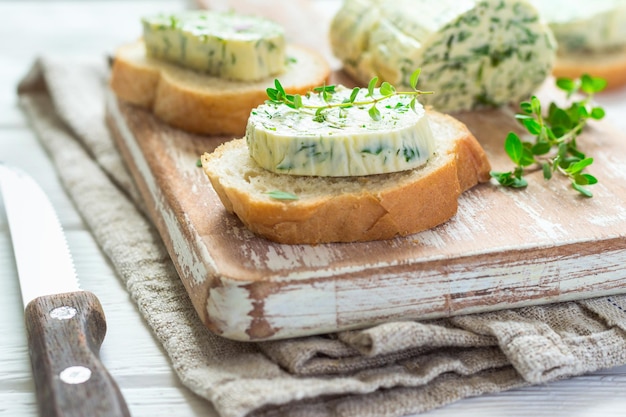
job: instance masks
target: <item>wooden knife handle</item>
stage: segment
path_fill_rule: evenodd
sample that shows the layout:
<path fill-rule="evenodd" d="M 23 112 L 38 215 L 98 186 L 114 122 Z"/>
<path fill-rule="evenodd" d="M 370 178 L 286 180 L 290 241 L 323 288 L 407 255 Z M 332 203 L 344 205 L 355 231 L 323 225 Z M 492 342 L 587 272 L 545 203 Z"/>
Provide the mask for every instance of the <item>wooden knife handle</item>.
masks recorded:
<path fill-rule="evenodd" d="M 100 302 L 94 294 L 84 291 L 79 291 L 36 298 L 28 304 L 25 310 L 25 317 L 31 361 L 40 413 L 42 416 L 59 417 L 63 416 L 80 417 L 88 416 L 95 417 L 130 416 L 127 406 L 117 384 L 99 360 L 99 351 L 106 332 L 106 321 Z"/>

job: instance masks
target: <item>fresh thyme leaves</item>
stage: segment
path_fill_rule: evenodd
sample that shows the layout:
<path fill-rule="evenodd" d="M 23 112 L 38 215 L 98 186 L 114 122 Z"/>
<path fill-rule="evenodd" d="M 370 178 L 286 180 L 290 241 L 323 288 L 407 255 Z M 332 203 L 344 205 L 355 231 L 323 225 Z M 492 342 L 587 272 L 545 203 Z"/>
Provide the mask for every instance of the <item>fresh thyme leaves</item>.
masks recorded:
<path fill-rule="evenodd" d="M 270 198 L 278 200 L 297 200 L 299 199 L 297 195 L 288 192 L 277 190 L 267 192 Z"/>
<path fill-rule="evenodd" d="M 542 112 L 542 104 L 536 96 L 520 104 L 521 113 L 515 116 L 523 125 L 528 133 L 534 137 L 534 141 L 523 141 L 515 132 L 510 132 L 505 141 L 504 150 L 516 166 L 511 172 L 491 172 L 491 176 L 497 180 L 502 186 L 514 188 L 525 188 L 528 184 L 524 176 L 530 166 L 537 165 L 541 167 L 545 179 L 550 180 L 556 171 L 570 180 L 572 188 L 585 197 L 594 196 L 586 187 L 598 183 L 593 175 L 582 172 L 593 163 L 593 158 L 587 156 L 578 148 L 577 139 L 590 119 L 599 120 L 605 116 L 604 108 L 593 105 L 593 95 L 606 88 L 606 80 L 585 74 L 579 79 L 559 78 L 556 82 L 556 86 L 567 93 L 567 98 L 571 100 L 574 95 L 581 94 L 583 99 L 569 103 L 569 107 L 560 107 L 554 103 L 550 104 L 545 115 Z"/>
<path fill-rule="evenodd" d="M 368 113 L 373 120 L 377 121 L 381 119 L 381 113 L 377 106 L 378 103 L 394 96 L 413 96 L 408 107 L 415 109 L 417 96 L 424 94 L 431 94 L 434 92 L 417 90 L 417 85 L 421 71 L 419 68 L 410 76 L 410 85 L 413 91 L 397 91 L 395 87 L 388 82 L 382 82 L 377 95 L 375 90 L 379 80 L 377 77 L 372 78 L 368 84 L 366 98 L 365 100 L 357 100 L 361 88 L 357 87 L 353 88 L 349 98 L 341 101 L 333 101 L 333 96 L 336 90 L 336 86 L 332 85 L 326 85 L 314 88 L 313 93 L 318 93 L 325 104 L 320 105 L 304 104 L 300 94 L 287 94 L 279 80 L 275 78 L 275 88 L 267 88 L 266 92 L 270 102 L 276 104 L 284 104 L 292 108 L 299 110 L 303 109 L 313 111 L 313 120 L 319 122 L 326 120 L 324 112 L 330 109 L 337 108 L 343 109 L 355 106 L 369 106 Z"/>
<path fill-rule="evenodd" d="M 170 15 L 169 17 L 170 23 L 170 27 L 173 29 L 175 29 L 179 27 L 181 22 L 180 21 L 175 15 Z"/>
<path fill-rule="evenodd" d="M 198 158 L 196 162 L 196 167 L 202 167 L 202 162 L 200 158 Z"/>

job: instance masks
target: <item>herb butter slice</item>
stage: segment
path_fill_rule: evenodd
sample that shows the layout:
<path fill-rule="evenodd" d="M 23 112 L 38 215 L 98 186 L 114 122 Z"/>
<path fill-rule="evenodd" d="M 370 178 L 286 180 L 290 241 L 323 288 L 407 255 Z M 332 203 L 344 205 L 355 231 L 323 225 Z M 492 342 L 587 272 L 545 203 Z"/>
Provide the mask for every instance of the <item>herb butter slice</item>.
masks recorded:
<path fill-rule="evenodd" d="M 427 116 L 422 105 L 418 101 L 411 107 L 411 97 L 400 95 L 388 98 L 376 105 L 381 115 L 379 120 L 373 120 L 370 114 L 371 105 L 358 105 L 342 108 L 337 107 L 324 110 L 322 117 L 316 115 L 316 111 L 306 106 L 323 106 L 329 103 L 341 103 L 349 99 L 353 90 L 338 86 L 328 102 L 320 94 L 311 93 L 302 98 L 303 107 L 296 110 L 286 105 L 267 102 L 252 111 L 247 126 L 246 139 L 251 157 L 262 167 L 275 173 L 296 175 L 336 177 L 369 175 L 409 170 L 423 165 L 433 155 L 435 144 Z M 354 103 L 369 100 L 368 91 L 360 90 Z M 381 96 L 379 89 L 373 89 L 374 97 Z"/>
<path fill-rule="evenodd" d="M 596 53 L 611 52 L 626 47 L 626 1 L 620 0 L 532 0 L 542 16 L 546 20 L 553 31 L 557 41 L 559 54 L 565 55 L 573 53 Z"/>
<path fill-rule="evenodd" d="M 184 67 L 207 73 L 213 76 L 242 81 L 253 81 L 284 72 L 286 60 L 285 50 L 286 46 L 283 28 L 274 22 L 257 17 L 210 11 L 190 11 L 174 15 L 158 15 L 142 19 L 144 40 L 148 56 L 172 62 Z"/>
<path fill-rule="evenodd" d="M 345 69 L 359 81 L 365 82 L 374 76 L 398 86 L 407 86 L 413 68 L 422 68 L 421 84 L 425 89 L 435 91 L 434 95 L 424 99 L 424 103 L 433 105 L 437 110 L 448 112 L 502 104 L 525 98 L 543 82 L 550 73 L 555 60 L 556 45 L 552 33 L 545 23 L 540 20 L 538 12 L 525 0 L 346 0 L 333 19 L 330 32 L 333 53 L 343 62 Z"/>

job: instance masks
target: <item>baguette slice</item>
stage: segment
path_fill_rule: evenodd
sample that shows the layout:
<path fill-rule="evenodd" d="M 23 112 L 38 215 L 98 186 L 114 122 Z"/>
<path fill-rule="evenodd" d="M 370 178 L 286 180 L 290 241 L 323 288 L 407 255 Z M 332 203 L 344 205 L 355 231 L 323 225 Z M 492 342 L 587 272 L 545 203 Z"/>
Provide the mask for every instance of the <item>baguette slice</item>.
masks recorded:
<path fill-rule="evenodd" d="M 202 134 L 243 136 L 250 111 L 267 99 L 266 88 L 274 85 L 274 79 L 278 77 L 287 92 L 303 94 L 326 82 L 330 75 L 329 65 L 321 55 L 307 49 L 291 45 L 286 49 L 289 60 L 286 72 L 277 76 L 254 82 L 233 81 L 211 76 L 146 56 L 143 40 L 120 47 L 115 54 L 110 81 L 111 88 L 120 99 L 151 110 L 155 115 L 170 125 L 189 132 Z"/>
<path fill-rule="evenodd" d="M 626 85 L 626 47 L 612 52 L 584 53 L 564 55 L 558 55 L 556 63 L 552 73 L 557 77 L 565 77 L 575 79 L 586 73 L 596 77 L 604 78 L 607 82 L 607 89 L 615 89 Z"/>
<path fill-rule="evenodd" d="M 408 171 L 359 177 L 311 177 L 276 174 L 261 168 L 249 155 L 245 139 L 238 139 L 223 144 L 210 154 L 206 153 L 201 157 L 204 170 L 227 211 L 234 213 L 251 231 L 272 241 L 289 244 L 308 244 L 381 240 L 414 233 L 437 226 L 456 214 L 459 194 L 475 185 L 489 180 L 490 165 L 482 147 L 464 124 L 449 116 L 430 111 L 428 115 L 437 143 L 436 153 L 424 166 Z M 298 200 L 277 200 L 270 197 L 267 192 L 278 190 L 298 195 Z"/>

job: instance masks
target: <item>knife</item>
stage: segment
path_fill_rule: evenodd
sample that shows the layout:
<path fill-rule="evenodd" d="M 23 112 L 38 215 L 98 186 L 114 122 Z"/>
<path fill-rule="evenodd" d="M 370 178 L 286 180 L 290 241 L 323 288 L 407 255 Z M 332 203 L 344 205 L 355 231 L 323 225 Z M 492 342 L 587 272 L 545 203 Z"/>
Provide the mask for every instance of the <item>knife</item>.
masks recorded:
<path fill-rule="evenodd" d="M 98 353 L 106 332 L 106 321 L 100 302 L 94 294 L 80 290 L 71 255 L 61 226 L 53 207 L 41 188 L 32 178 L 22 171 L 0 163 L 0 186 L 11 235 L 25 313 L 28 345 L 40 415 L 48 417 L 77 416 L 130 416 L 126 403 L 116 383 L 99 359 Z"/>

